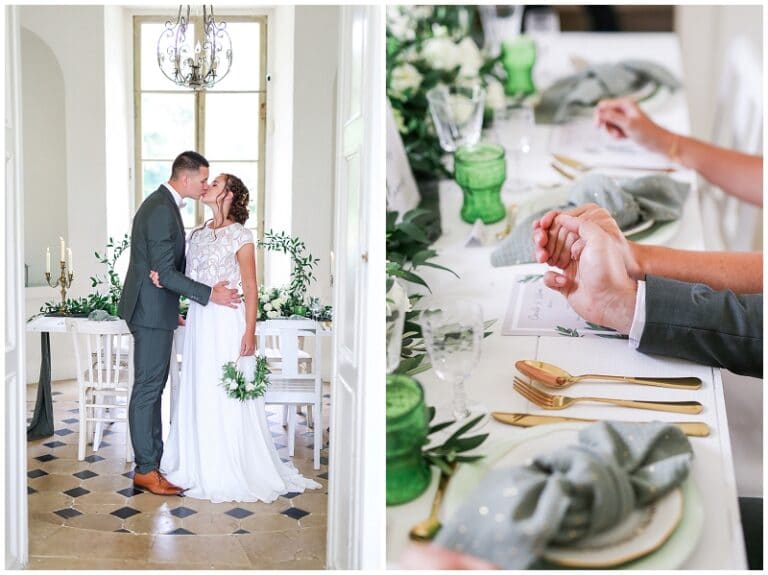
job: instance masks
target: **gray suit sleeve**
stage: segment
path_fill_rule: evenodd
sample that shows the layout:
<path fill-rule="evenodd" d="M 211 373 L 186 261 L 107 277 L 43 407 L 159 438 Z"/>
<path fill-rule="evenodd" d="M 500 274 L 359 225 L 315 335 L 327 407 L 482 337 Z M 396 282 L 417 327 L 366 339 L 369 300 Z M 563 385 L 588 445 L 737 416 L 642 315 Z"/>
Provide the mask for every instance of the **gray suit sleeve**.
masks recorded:
<path fill-rule="evenodd" d="M 152 212 L 146 227 L 150 269 L 158 272 L 160 281 L 164 288 L 184 296 L 203 305 L 207 305 L 212 291 L 211 287 L 191 279 L 175 268 L 174 253 L 175 243 L 172 236 L 172 230 L 174 225 L 173 214 L 168 210 L 160 207 Z"/>
<path fill-rule="evenodd" d="M 726 368 L 736 373 L 758 377 L 762 377 L 763 365 L 763 294 L 738 295 L 729 290 L 716 291 L 703 284 L 694 284 L 653 276 L 646 276 L 646 319 L 638 350 L 642 352 L 683 358 L 702 364 Z"/>

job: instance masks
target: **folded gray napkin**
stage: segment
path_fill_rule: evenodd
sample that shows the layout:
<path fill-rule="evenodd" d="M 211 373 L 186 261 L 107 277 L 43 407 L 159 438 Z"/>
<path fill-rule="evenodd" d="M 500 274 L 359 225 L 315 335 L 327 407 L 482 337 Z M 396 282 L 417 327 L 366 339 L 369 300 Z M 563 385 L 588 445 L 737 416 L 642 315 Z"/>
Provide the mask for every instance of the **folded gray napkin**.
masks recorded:
<path fill-rule="evenodd" d="M 634 92 L 650 81 L 675 89 L 680 86 L 680 82 L 664 67 L 653 62 L 637 60 L 627 60 L 622 62 L 607 64 L 595 64 L 577 73 L 558 80 L 542 93 L 540 101 L 535 109 L 536 122 L 540 124 L 567 122 L 576 106 L 593 106 L 601 99 L 623 96 Z"/>
<path fill-rule="evenodd" d="M 89 314 L 87 319 L 93 321 L 116 321 L 120 318 L 111 315 L 104 310 L 96 309 L 98 310 L 94 310 Z"/>
<path fill-rule="evenodd" d="M 658 222 L 672 221 L 679 218 L 690 188 L 690 184 L 677 181 L 665 174 L 656 174 L 619 182 L 608 176 L 601 174 L 587 174 L 572 183 L 569 189 L 567 203 L 563 205 L 556 205 L 531 215 L 517 224 L 512 231 L 491 254 L 491 262 L 494 267 L 499 267 L 533 262 L 535 253 L 532 235 L 532 223 L 550 209 L 564 210 L 587 203 L 594 203 L 608 210 L 623 231 L 641 222 L 653 219 Z"/>
<path fill-rule="evenodd" d="M 485 559 L 505 569 L 521 569 L 534 565 L 549 544 L 570 544 L 613 527 L 626 518 L 634 508 L 647 505 L 676 488 L 688 475 L 693 456 L 689 440 L 679 428 L 669 423 L 600 422 L 582 429 L 578 435 L 578 443 L 538 457 L 528 466 L 494 470 L 486 475 L 435 538 L 436 545 Z"/>

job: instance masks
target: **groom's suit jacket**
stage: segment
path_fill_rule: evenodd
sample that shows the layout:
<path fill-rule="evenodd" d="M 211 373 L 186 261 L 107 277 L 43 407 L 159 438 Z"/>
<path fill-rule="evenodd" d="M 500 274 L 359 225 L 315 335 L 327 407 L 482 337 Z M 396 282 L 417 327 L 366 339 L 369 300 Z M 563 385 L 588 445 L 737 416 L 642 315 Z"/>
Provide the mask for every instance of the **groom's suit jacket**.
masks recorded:
<path fill-rule="evenodd" d="M 185 254 L 185 234 L 180 212 L 169 190 L 162 186 L 146 198 L 135 215 L 132 226 L 130 260 L 118 308 L 118 315 L 130 324 L 143 327 L 172 330 L 178 326 L 179 294 L 204 305 L 208 303 L 212 288 L 189 278 L 184 275 L 186 263 Z M 151 281 L 149 275 L 151 269 L 157 271 L 164 289 L 157 288 Z"/>
<path fill-rule="evenodd" d="M 645 327 L 638 348 L 641 352 L 679 357 L 707 365 L 726 368 L 736 373 L 762 378 L 763 366 L 763 294 L 738 295 L 728 290 L 716 291 L 702 284 L 693 284 L 652 276 L 646 276 L 646 315 Z"/>

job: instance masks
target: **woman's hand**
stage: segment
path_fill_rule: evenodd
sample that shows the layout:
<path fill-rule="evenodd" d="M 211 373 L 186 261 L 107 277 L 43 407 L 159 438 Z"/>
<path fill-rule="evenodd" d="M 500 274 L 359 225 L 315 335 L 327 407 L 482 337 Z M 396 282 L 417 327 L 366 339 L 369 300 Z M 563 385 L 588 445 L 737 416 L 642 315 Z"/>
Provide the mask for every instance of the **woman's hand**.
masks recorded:
<path fill-rule="evenodd" d="M 628 138 L 653 151 L 666 155 L 673 148 L 675 135 L 652 121 L 631 98 L 602 99 L 596 107 L 594 113 L 594 121 L 597 126 L 604 129 L 613 136 L 619 138 Z"/>
<path fill-rule="evenodd" d="M 163 286 L 160 282 L 159 277 L 159 275 L 157 271 L 151 270 L 149 276 L 153 284 L 158 288 L 163 288 Z"/>
<path fill-rule="evenodd" d="M 246 331 L 242 338 L 241 342 L 240 355 L 243 356 L 250 356 L 254 355 L 255 351 L 255 334 L 248 331 Z"/>

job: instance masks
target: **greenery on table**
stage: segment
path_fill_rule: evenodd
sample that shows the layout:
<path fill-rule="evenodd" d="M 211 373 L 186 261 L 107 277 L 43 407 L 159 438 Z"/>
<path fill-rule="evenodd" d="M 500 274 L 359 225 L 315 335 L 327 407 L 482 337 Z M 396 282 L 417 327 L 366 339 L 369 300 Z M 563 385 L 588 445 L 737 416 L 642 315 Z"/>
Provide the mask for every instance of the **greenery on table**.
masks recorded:
<path fill-rule="evenodd" d="M 426 92 L 441 83 L 447 86 L 479 82 L 487 89 L 486 109 L 495 109 L 504 104 L 503 78 L 505 74 L 499 62 L 499 57 L 491 58 L 481 52 L 470 34 L 472 25 L 476 17 L 476 7 L 456 5 L 446 6 L 418 6 L 400 5 L 387 7 L 387 22 L 386 41 L 387 61 L 386 78 L 387 94 L 414 176 L 419 180 L 451 176 L 442 161 L 443 154 L 430 116 Z"/>
<path fill-rule="evenodd" d="M 118 244 L 111 236 L 103 253 L 93 252 L 99 262 L 107 266 L 106 276 L 99 275 L 90 277 L 92 288 L 109 285 L 107 294 L 103 294 L 97 291 L 90 293 L 87 297 L 75 298 L 66 298 L 66 315 L 81 316 L 86 316 L 95 310 L 103 310 L 113 316 L 117 316 L 117 308 L 122 290 L 122 284 L 119 276 L 115 271 L 115 266 L 119 258 L 128 248 L 130 244 L 129 235 L 125 234 L 122 240 Z M 35 316 L 43 314 L 64 314 L 61 302 L 47 301 L 40 309 L 40 313 Z"/>
<path fill-rule="evenodd" d="M 489 434 L 485 433 L 466 437 L 464 435 L 482 419 L 483 415 L 478 415 L 459 428 L 440 445 L 423 450 L 423 456 L 430 464 L 436 466 L 449 476 L 453 474 L 457 463 L 464 463 L 477 461 L 483 458 L 483 455 L 464 455 L 463 453 L 476 448 L 486 440 Z M 448 421 L 429 426 L 428 436 L 452 425 L 456 421 Z M 436 414 L 435 407 L 428 407 L 428 418 L 430 425 Z"/>

